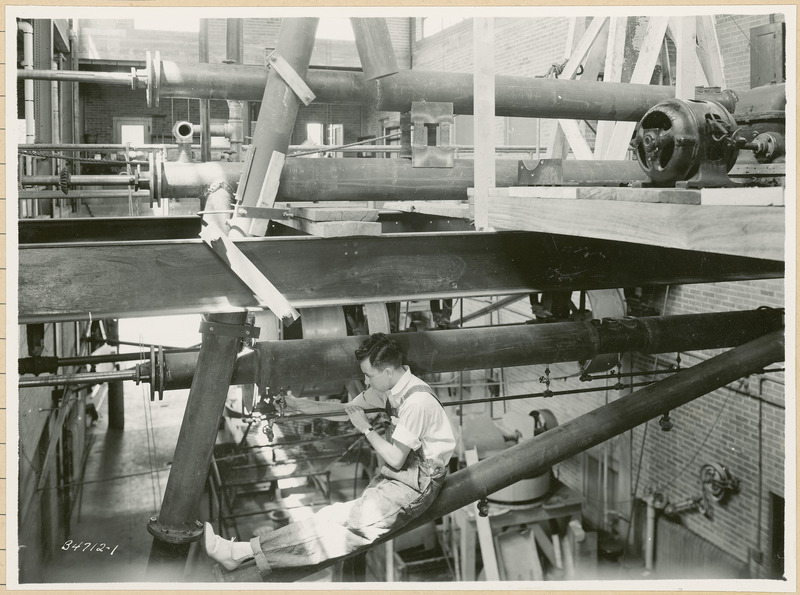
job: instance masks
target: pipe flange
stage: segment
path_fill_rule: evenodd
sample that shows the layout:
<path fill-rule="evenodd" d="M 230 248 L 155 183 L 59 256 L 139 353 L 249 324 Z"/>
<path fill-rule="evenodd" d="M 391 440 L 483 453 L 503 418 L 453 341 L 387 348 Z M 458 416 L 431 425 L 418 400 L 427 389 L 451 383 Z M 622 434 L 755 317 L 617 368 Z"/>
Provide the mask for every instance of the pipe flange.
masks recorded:
<path fill-rule="evenodd" d="M 153 97 L 154 87 L 154 70 L 151 51 L 146 51 L 145 64 L 145 68 L 147 84 L 146 89 L 146 102 L 148 107 L 153 107 L 154 105 Z"/>
<path fill-rule="evenodd" d="M 156 51 L 153 63 L 153 95 L 155 107 L 159 107 L 160 101 L 160 81 L 162 69 L 160 51 Z"/>
<path fill-rule="evenodd" d="M 147 527 L 148 532 L 156 538 L 164 542 L 174 544 L 188 544 L 197 540 L 203 535 L 203 525 L 200 521 L 196 521 L 177 526 L 167 526 L 161 523 L 157 517 L 151 517 L 148 522 Z"/>

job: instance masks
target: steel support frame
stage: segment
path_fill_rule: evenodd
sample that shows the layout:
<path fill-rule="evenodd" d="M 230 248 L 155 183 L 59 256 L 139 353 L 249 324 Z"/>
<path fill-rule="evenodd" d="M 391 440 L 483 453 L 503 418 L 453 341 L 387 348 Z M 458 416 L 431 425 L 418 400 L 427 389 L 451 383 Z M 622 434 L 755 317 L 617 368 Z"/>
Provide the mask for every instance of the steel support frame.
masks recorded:
<path fill-rule="evenodd" d="M 618 242 L 531 232 L 470 233 L 451 232 L 392 234 L 374 237 L 320 238 L 309 236 L 237 240 L 237 246 L 296 308 L 381 302 L 537 293 L 542 291 L 592 289 L 725 281 L 783 277 L 783 262 L 669 249 Z M 19 249 L 19 324 L 78 319 L 124 317 L 179 313 L 228 311 L 259 306 L 250 291 L 200 240 L 21 245 Z M 90 280 L 95 290 L 87 295 L 82 280 Z"/>

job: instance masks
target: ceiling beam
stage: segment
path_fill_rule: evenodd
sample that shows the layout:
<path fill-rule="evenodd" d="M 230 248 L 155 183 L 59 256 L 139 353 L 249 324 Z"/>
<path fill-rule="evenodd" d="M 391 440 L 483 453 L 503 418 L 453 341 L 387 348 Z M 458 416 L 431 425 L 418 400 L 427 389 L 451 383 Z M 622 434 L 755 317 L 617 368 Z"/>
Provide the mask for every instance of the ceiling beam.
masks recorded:
<path fill-rule="evenodd" d="M 560 289 L 595 289 L 666 284 L 712 282 L 783 277 L 783 262 L 668 249 L 612 241 L 526 232 L 480 233 L 400 233 L 375 237 L 339 238 L 289 237 L 237 240 L 237 246 L 296 308 L 423 299 L 518 294 Z M 232 311 L 259 306 L 249 290 L 200 239 L 187 240 L 23 245 L 19 250 L 19 323 L 82 319 Z"/>

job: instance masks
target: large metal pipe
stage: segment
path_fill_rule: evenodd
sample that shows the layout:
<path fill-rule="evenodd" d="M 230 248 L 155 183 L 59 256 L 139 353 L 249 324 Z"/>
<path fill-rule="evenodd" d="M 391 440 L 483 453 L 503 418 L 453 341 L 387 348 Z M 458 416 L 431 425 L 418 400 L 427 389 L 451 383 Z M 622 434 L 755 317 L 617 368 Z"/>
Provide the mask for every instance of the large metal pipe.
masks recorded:
<path fill-rule="evenodd" d="M 513 76 L 497 76 L 495 80 L 496 116 L 559 118 L 580 118 L 619 121 L 639 121 L 646 111 L 661 101 L 674 97 L 674 88 L 665 86 Z M 315 103 L 357 105 L 373 107 L 382 111 L 408 112 L 413 101 L 453 102 L 454 114 L 474 114 L 473 74 L 467 73 L 448 73 L 417 70 L 407 70 L 370 82 L 360 73 L 310 69 L 306 77 L 307 83 L 316 96 Z M 176 98 L 261 100 L 267 79 L 267 70 L 258 66 L 180 63 L 162 59 L 158 91 L 162 97 Z M 139 78 L 120 73 L 93 73 L 62 71 L 58 80 L 133 85 L 145 75 L 143 70 Z M 47 79 L 52 75 L 34 70 L 36 79 Z M 18 78 L 29 78 L 31 74 L 18 69 Z"/>
<path fill-rule="evenodd" d="M 409 524 L 384 536 L 375 542 L 348 555 L 353 556 L 408 531 L 430 522 L 523 479 L 539 475 L 556 464 L 607 440 L 747 375 L 756 373 L 771 364 L 783 360 L 785 339 L 782 330 L 765 335 L 574 419 L 568 421 L 529 440 L 459 471 L 446 478 L 443 488 L 432 506 Z M 342 558 L 300 568 L 274 568 L 270 581 L 293 581 L 336 563 Z M 250 565 L 222 574 L 222 580 L 233 582 L 262 581 L 256 566 Z"/>
<path fill-rule="evenodd" d="M 466 200 L 467 189 L 473 186 L 473 160 L 456 160 L 454 168 L 446 169 L 426 168 L 413 168 L 408 160 L 392 159 L 287 159 L 284 164 L 276 200 L 282 202 L 300 201 L 407 200 Z M 241 163 L 211 162 L 204 164 L 165 163 L 161 171 L 160 196 L 170 198 L 199 197 L 208 186 L 222 180 L 233 187 L 237 185 L 242 167 Z M 517 178 L 517 160 L 496 160 L 496 186 L 503 187 L 515 185 Z"/>
<path fill-rule="evenodd" d="M 407 361 L 415 372 L 421 374 L 587 360 L 602 354 L 629 352 L 657 353 L 733 347 L 783 326 L 783 314 L 781 310 L 761 309 L 749 311 L 577 322 L 571 322 L 392 334 L 407 353 Z M 306 382 L 340 381 L 361 378 L 362 373 L 352 354 L 363 338 L 351 337 L 290 340 L 257 342 L 257 349 L 240 353 L 231 380 L 232 384 L 263 383 L 273 387 L 284 387 Z M 167 390 L 188 388 L 197 363 L 197 354 L 167 354 L 168 377 L 165 386 Z M 140 376 L 149 378 L 149 363 L 141 365 Z"/>
<path fill-rule="evenodd" d="M 238 192 L 242 206 L 273 206 L 259 202 L 267 171 L 275 151 L 286 155 L 294 128 L 299 107 L 301 102 L 296 92 L 274 66 L 263 89 L 261 107 L 250 147 L 249 169 L 243 173 Z M 298 77 L 305 80 L 313 48 L 318 19 L 314 18 L 283 19 L 275 50 L 279 56 Z M 253 235 L 255 225 L 250 225 L 248 229 L 242 230 L 232 226 L 229 235 L 233 238 Z"/>

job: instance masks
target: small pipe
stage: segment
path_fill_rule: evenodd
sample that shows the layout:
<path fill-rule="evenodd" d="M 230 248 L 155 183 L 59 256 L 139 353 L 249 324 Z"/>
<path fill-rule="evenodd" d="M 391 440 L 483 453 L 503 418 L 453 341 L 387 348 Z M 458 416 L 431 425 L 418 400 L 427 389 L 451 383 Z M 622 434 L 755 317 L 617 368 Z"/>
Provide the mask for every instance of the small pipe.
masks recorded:
<path fill-rule="evenodd" d="M 138 382 L 141 378 L 137 367 L 129 370 L 121 371 L 55 375 L 50 375 L 39 378 L 20 378 L 18 386 L 21 388 L 27 388 L 47 386 L 59 386 L 80 384 L 101 383 L 120 380 L 124 381 L 131 380 Z"/>
<path fill-rule="evenodd" d="M 70 177 L 70 186 L 97 185 L 133 185 L 136 181 L 135 176 L 129 175 L 82 175 Z M 32 175 L 28 176 L 20 176 L 20 183 L 26 185 L 58 185 L 60 182 L 59 176 L 53 175 Z M 139 180 L 140 184 L 146 187 L 149 183 L 149 176 L 142 176 Z"/>
<path fill-rule="evenodd" d="M 34 83 L 32 79 L 26 78 L 24 84 L 24 106 L 26 138 L 26 143 L 35 143 L 35 130 Z M 23 34 L 23 67 L 25 73 L 33 73 L 33 27 L 31 23 L 26 21 L 18 21 L 18 28 Z M 32 167 L 33 161 L 31 157 L 27 157 L 25 171 L 29 174 L 33 173 Z"/>
<path fill-rule="evenodd" d="M 65 70 L 54 71 L 50 70 L 33 70 L 31 64 L 31 69 L 17 70 L 17 78 L 28 81 L 43 80 L 97 84 L 120 86 L 132 86 L 133 75 L 129 73 L 100 72 Z M 20 21 L 20 25 L 24 23 Z"/>

